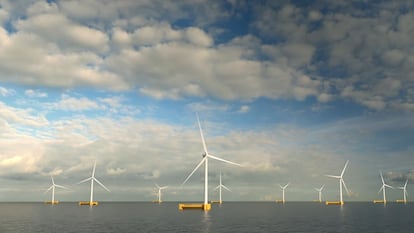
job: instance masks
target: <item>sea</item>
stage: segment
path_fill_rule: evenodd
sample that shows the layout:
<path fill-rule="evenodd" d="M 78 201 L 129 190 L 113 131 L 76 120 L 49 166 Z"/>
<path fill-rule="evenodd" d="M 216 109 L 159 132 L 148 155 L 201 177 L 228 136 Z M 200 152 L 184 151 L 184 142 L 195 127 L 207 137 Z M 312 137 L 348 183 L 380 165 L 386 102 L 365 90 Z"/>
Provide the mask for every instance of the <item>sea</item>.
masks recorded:
<path fill-rule="evenodd" d="M 213 204 L 211 210 L 206 212 L 199 210 L 179 210 L 177 202 L 164 202 L 160 204 L 141 202 L 101 202 L 98 206 L 88 207 L 69 202 L 51 206 L 41 203 L 0 203 L 0 233 L 6 233 L 11 232 L 15 233 L 26 232 L 32 233 L 67 232 L 85 233 L 90 232 L 108 233 L 163 232 L 232 232 L 236 233 L 247 232 L 280 232 L 307 233 L 312 232 L 325 233 L 342 232 L 347 233 L 351 232 L 372 233 L 384 232 L 389 233 L 414 233 L 414 203 L 401 204 L 389 203 L 385 205 L 366 202 L 348 202 L 341 206 L 327 206 L 323 203 L 309 202 L 287 202 L 283 204 L 278 204 L 274 202 L 225 202 L 221 205 Z"/>

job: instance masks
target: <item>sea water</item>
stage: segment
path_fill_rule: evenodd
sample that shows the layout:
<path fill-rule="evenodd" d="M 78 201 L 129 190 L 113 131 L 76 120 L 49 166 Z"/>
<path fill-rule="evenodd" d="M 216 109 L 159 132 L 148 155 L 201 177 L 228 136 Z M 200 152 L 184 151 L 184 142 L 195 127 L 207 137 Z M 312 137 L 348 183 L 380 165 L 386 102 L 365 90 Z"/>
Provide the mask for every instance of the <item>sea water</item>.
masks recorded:
<path fill-rule="evenodd" d="M 126 232 L 247 232 L 360 232 L 368 233 L 385 232 L 395 233 L 404 232 L 414 232 L 414 204 L 409 203 L 405 204 L 388 203 L 387 205 L 364 202 L 349 202 L 342 206 L 327 206 L 323 203 L 303 202 L 288 202 L 284 204 L 278 204 L 274 202 L 226 202 L 221 205 L 213 204 L 211 210 L 207 212 L 199 210 L 178 210 L 178 203 L 166 202 L 159 204 L 139 202 L 101 202 L 99 206 L 79 206 L 75 203 L 63 203 L 56 205 L 48 205 L 41 203 L 0 203 L 0 232 L 37 232 L 41 233 L 56 232 L 115 232 L 119 233 Z"/>

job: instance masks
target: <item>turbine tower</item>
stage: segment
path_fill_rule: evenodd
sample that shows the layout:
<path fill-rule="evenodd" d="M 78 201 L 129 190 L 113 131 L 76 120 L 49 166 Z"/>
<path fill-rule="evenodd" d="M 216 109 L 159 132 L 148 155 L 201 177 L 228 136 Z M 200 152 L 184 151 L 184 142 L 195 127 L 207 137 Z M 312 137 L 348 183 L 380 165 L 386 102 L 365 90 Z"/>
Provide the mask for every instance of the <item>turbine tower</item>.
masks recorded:
<path fill-rule="evenodd" d="M 408 194 L 406 189 L 408 181 L 408 179 L 407 179 L 404 186 L 400 187 L 396 187 L 399 189 L 402 189 L 403 191 L 403 198 L 402 202 L 405 203 L 407 203 L 407 197 L 406 199 L 407 194 Z"/>
<path fill-rule="evenodd" d="M 52 191 L 52 199 L 51 201 L 47 201 L 44 203 L 49 204 L 58 204 L 59 202 L 60 201 L 55 201 L 55 189 L 56 187 L 64 189 L 68 189 L 66 187 L 59 185 L 55 184 L 53 176 L 51 176 L 52 184 L 45 192 L 46 193 L 50 191 L 51 189 Z"/>
<path fill-rule="evenodd" d="M 155 184 L 158 189 L 158 196 L 157 194 L 158 198 L 159 199 L 155 202 L 157 203 L 161 203 L 162 202 L 161 197 L 161 190 L 168 188 L 168 186 L 163 186 L 161 187 L 157 184 Z"/>
<path fill-rule="evenodd" d="M 282 190 L 282 203 L 285 203 L 285 189 L 289 186 L 290 182 L 288 183 L 284 186 L 279 185 L 279 186 Z"/>
<path fill-rule="evenodd" d="M 212 205 L 208 203 L 208 158 L 212 159 L 235 165 L 240 166 L 242 166 L 240 164 L 236 163 L 216 157 L 209 153 L 207 149 L 201 126 L 198 115 L 197 113 L 197 119 L 200 133 L 204 152 L 202 155 L 203 159 L 200 162 L 195 168 L 189 175 L 182 184 L 183 186 L 188 180 L 200 166 L 204 163 L 204 201 L 202 206 L 200 207 L 204 210 L 210 210 Z M 186 208 L 181 205 L 178 207 L 181 209 Z"/>
<path fill-rule="evenodd" d="M 322 191 L 324 187 L 324 185 L 322 185 L 321 188 L 317 189 L 319 188 L 315 188 L 315 189 L 319 194 L 318 193 L 318 198 L 319 202 L 322 202 Z"/>
<path fill-rule="evenodd" d="M 345 183 L 343 179 L 343 176 L 346 168 L 348 164 L 349 160 L 348 159 L 341 173 L 342 174 L 338 176 L 330 175 L 326 175 L 326 176 L 334 178 L 339 179 L 339 185 L 340 195 L 340 199 L 339 203 L 337 202 L 332 202 L 332 204 L 338 204 L 342 205 L 344 204 L 343 197 L 342 185 L 344 186 L 348 194 L 349 192 Z M 331 204 L 331 202 L 327 202 L 327 204 Z"/>
<path fill-rule="evenodd" d="M 383 202 L 385 205 L 387 201 L 386 200 L 386 196 L 385 187 L 391 188 L 394 189 L 393 187 L 385 183 L 383 177 L 382 172 L 380 172 L 381 180 L 382 180 L 382 184 L 381 188 L 380 188 L 378 193 L 382 191 L 381 190 L 383 191 Z"/>
<path fill-rule="evenodd" d="M 96 159 L 95 161 L 92 172 L 92 176 L 81 181 L 78 184 L 86 182 L 90 180 L 91 182 L 90 200 L 89 202 L 79 202 L 79 205 L 88 205 L 92 206 L 94 205 L 98 205 L 98 203 L 96 200 L 94 203 L 93 198 L 94 184 L 94 180 L 96 182 L 103 188 L 107 191 L 110 192 L 110 190 L 106 187 L 96 178 L 95 177 L 96 163 Z"/>
<path fill-rule="evenodd" d="M 222 174 L 220 170 L 220 177 L 219 182 L 220 182 L 218 186 L 213 190 L 215 190 L 219 189 L 219 203 L 222 204 L 222 188 L 223 188 L 231 192 L 231 190 L 229 188 L 222 184 Z"/>

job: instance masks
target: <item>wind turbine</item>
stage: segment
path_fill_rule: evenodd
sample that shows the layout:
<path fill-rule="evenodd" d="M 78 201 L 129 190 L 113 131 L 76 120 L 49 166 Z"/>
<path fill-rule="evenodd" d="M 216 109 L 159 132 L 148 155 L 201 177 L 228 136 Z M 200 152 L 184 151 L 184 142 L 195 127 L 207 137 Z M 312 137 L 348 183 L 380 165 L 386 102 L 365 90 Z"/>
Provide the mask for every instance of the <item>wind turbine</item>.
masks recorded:
<path fill-rule="evenodd" d="M 202 155 L 203 159 L 200 162 L 195 168 L 189 175 L 182 184 L 183 186 L 188 180 L 200 166 L 204 163 L 204 202 L 202 206 L 200 207 L 204 210 L 210 210 L 212 205 L 208 203 L 208 160 L 209 158 L 227 163 L 239 166 L 241 166 L 240 164 L 219 158 L 208 153 L 207 147 L 204 138 L 201 126 L 198 115 L 197 113 L 197 119 L 200 133 L 204 152 Z M 186 208 L 185 205 L 179 205 L 179 208 L 182 209 Z M 195 207 L 191 207 L 189 208 L 193 208 Z"/>
<path fill-rule="evenodd" d="M 282 190 L 282 203 L 285 203 L 285 189 L 289 186 L 290 182 L 288 183 L 284 186 L 279 185 L 279 186 Z"/>
<path fill-rule="evenodd" d="M 328 202 L 325 204 L 338 204 L 342 205 L 344 204 L 343 199 L 342 185 L 344 186 L 348 194 L 349 192 L 345 183 L 343 179 L 343 176 L 346 168 L 348 164 L 349 160 L 348 159 L 342 171 L 340 176 L 328 175 L 326 175 L 326 176 L 334 178 L 339 179 L 340 197 L 340 202 Z"/>
<path fill-rule="evenodd" d="M 407 179 L 404 186 L 400 187 L 396 187 L 399 189 L 402 189 L 403 191 L 403 198 L 404 198 L 402 202 L 405 203 L 407 202 L 406 196 L 408 195 L 406 188 L 407 187 L 408 179 Z"/>
<path fill-rule="evenodd" d="M 219 184 L 214 190 L 220 189 L 219 190 L 219 203 L 222 204 L 222 188 L 223 188 L 231 192 L 231 190 L 229 188 L 222 184 L 222 174 L 220 170 L 220 180 L 219 178 L 220 182 Z"/>
<path fill-rule="evenodd" d="M 324 185 L 322 185 L 321 188 L 317 189 L 319 188 L 315 188 L 315 190 L 319 193 L 318 198 L 319 202 L 322 202 L 322 191 L 324 187 Z"/>
<path fill-rule="evenodd" d="M 157 197 L 158 195 L 158 200 L 154 202 L 159 203 L 161 203 L 162 202 L 161 197 L 161 190 L 168 188 L 168 186 L 163 186 L 161 187 L 157 184 L 155 184 L 158 189 L 158 193 Z"/>
<path fill-rule="evenodd" d="M 380 172 L 381 180 L 382 180 L 382 184 L 381 188 L 380 188 L 378 193 L 382 191 L 381 190 L 383 191 L 383 203 L 386 204 L 387 200 L 386 202 L 386 198 L 385 187 L 386 187 L 394 189 L 393 187 L 385 183 L 383 177 L 382 172 Z M 377 203 L 379 203 L 378 201 Z"/>
<path fill-rule="evenodd" d="M 79 205 L 88 205 L 92 206 L 94 205 L 98 205 L 98 203 L 96 200 L 94 203 L 93 198 L 94 184 L 94 180 L 95 181 L 103 188 L 107 191 L 110 192 L 110 190 L 102 184 L 99 180 L 95 178 L 96 163 L 96 159 L 95 161 L 92 172 L 92 176 L 79 182 L 78 184 L 86 182 L 90 180 L 91 181 L 91 185 L 90 200 L 89 202 L 79 202 Z"/>
<path fill-rule="evenodd" d="M 59 185 L 55 184 L 53 176 L 51 176 L 52 184 L 45 192 L 46 193 L 50 191 L 51 189 L 52 191 L 52 199 L 51 201 L 47 201 L 44 203 L 49 204 L 58 204 L 59 202 L 60 201 L 55 201 L 55 189 L 56 187 L 64 189 L 68 189 L 66 187 Z"/>

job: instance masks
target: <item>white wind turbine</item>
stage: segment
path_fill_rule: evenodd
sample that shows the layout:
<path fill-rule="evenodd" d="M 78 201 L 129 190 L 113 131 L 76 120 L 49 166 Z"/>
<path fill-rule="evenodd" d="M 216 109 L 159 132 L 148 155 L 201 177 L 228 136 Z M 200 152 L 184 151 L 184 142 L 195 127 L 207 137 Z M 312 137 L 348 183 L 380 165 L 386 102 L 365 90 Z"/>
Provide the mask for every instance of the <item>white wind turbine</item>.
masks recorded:
<path fill-rule="evenodd" d="M 285 189 L 289 186 L 290 182 L 288 183 L 284 186 L 279 185 L 279 186 L 282 190 L 282 203 L 285 203 Z"/>
<path fill-rule="evenodd" d="M 343 196 L 342 185 L 344 186 L 348 194 L 349 192 L 345 183 L 343 179 L 343 176 L 346 168 L 348 164 L 349 160 L 348 159 L 342 171 L 340 176 L 328 175 L 326 176 L 334 178 L 339 179 L 340 195 L 340 203 L 338 204 L 342 205 L 344 204 L 343 200 Z"/>
<path fill-rule="evenodd" d="M 160 203 L 162 202 L 161 197 L 161 190 L 168 188 L 168 186 L 163 186 L 161 187 L 157 184 L 155 184 L 158 189 L 158 193 L 157 197 L 158 195 L 158 200 L 155 202 Z"/>
<path fill-rule="evenodd" d="M 408 179 L 407 179 L 404 186 L 400 187 L 397 187 L 398 189 L 402 189 L 403 191 L 403 203 L 406 203 L 407 202 L 407 198 L 406 197 L 408 194 L 406 188 L 408 183 Z"/>
<path fill-rule="evenodd" d="M 229 188 L 222 184 L 222 174 L 220 170 L 220 180 L 219 178 L 220 182 L 219 184 L 214 190 L 220 189 L 219 190 L 219 202 L 221 205 L 222 201 L 222 188 L 223 188 L 231 192 L 231 190 Z"/>
<path fill-rule="evenodd" d="M 78 184 L 86 182 L 90 180 L 91 181 L 91 185 L 90 200 L 89 202 L 81 202 L 78 204 L 83 205 L 90 205 L 90 206 L 94 205 L 98 205 L 98 202 L 94 202 L 93 200 L 94 182 L 95 181 L 103 188 L 107 191 L 110 192 L 110 190 L 102 184 L 99 180 L 95 178 L 96 163 L 96 159 L 95 161 L 92 172 L 92 176 L 79 182 Z"/>
<path fill-rule="evenodd" d="M 201 207 L 205 210 L 209 210 L 210 209 L 210 205 L 208 203 L 208 160 L 209 158 L 221 161 L 227 163 L 239 166 L 241 166 L 240 164 L 219 158 L 208 153 L 207 149 L 202 130 L 198 115 L 197 113 L 197 119 L 200 133 L 202 141 L 204 151 L 203 155 L 202 153 L 203 158 L 200 162 L 195 168 L 189 175 L 182 184 L 182 185 L 186 183 L 188 180 L 200 166 L 204 163 L 204 168 L 205 166 L 204 173 L 204 200 L 203 207 Z"/>
<path fill-rule="evenodd" d="M 380 188 L 378 193 L 382 191 L 381 190 L 383 191 L 383 203 L 386 204 L 386 198 L 385 187 L 391 188 L 394 189 L 393 187 L 385 183 L 383 177 L 382 172 L 380 172 L 381 180 L 382 180 L 382 184 L 381 188 Z"/>
<path fill-rule="evenodd" d="M 56 201 L 55 200 L 55 189 L 56 187 L 64 189 L 68 189 L 66 187 L 59 185 L 55 184 L 53 176 L 51 176 L 52 184 L 45 192 L 46 193 L 50 191 L 51 189 L 52 191 L 52 200 L 49 202 L 45 202 L 49 204 L 49 203 L 53 205 L 53 204 L 57 204 L 60 202 Z"/>
<path fill-rule="evenodd" d="M 321 188 L 317 189 L 319 188 L 315 188 L 315 189 L 319 194 L 318 193 L 318 198 L 319 202 L 322 202 L 322 191 L 324 187 L 324 185 L 322 185 Z"/>

